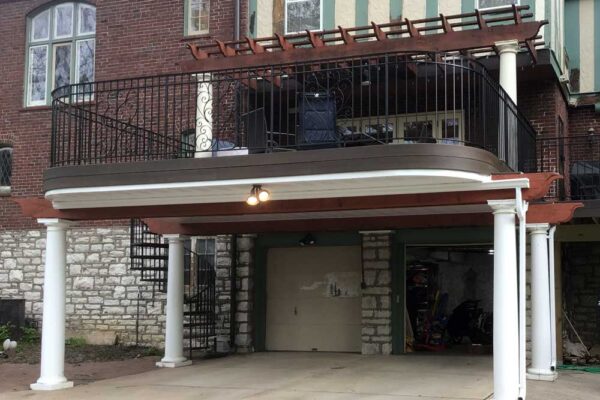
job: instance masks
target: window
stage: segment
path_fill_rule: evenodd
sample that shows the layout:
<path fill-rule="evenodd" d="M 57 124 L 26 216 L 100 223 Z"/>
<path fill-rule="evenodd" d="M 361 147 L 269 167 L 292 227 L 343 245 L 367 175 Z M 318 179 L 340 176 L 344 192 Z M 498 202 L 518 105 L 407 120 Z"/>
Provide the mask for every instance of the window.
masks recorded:
<path fill-rule="evenodd" d="M 285 33 L 288 34 L 292 33 L 303 32 L 306 30 L 322 30 L 322 0 L 286 0 L 285 5 Z"/>
<path fill-rule="evenodd" d="M 210 0 L 186 0 L 186 14 L 185 35 L 192 35 L 205 34 L 209 32 Z"/>
<path fill-rule="evenodd" d="M 184 265 L 184 285 L 194 285 L 199 282 L 203 282 L 210 277 L 211 277 L 216 265 L 216 241 L 214 237 L 200 237 L 195 239 L 195 256 L 198 259 L 189 262 Z"/>
<path fill-rule="evenodd" d="M 12 168 L 12 147 L 0 145 L 0 195 L 10 193 L 11 182 Z"/>
<path fill-rule="evenodd" d="M 376 116 L 337 120 L 338 130 L 347 135 L 357 134 L 366 135 L 376 138 L 390 137 L 401 143 L 430 143 L 453 144 L 462 144 L 464 140 L 463 128 L 463 111 L 458 109 L 438 112 L 391 115 L 378 117 Z"/>
<path fill-rule="evenodd" d="M 504 7 L 509 6 L 515 4 L 515 5 L 519 5 L 519 0 L 479 0 L 476 4 L 476 8 L 481 9 L 487 9 Z"/>
<path fill-rule="evenodd" d="M 96 10 L 92 5 L 76 3 L 61 3 L 39 12 L 28 19 L 27 77 L 26 86 L 26 106 L 50 105 L 50 93 L 53 89 L 63 86 L 76 83 L 86 83 L 94 80 Z"/>

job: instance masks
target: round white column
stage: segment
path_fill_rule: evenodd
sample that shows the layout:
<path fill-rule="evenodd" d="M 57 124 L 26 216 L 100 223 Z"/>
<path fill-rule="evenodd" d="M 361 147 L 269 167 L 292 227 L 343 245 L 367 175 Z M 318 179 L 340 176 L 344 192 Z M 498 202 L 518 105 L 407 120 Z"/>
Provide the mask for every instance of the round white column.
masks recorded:
<path fill-rule="evenodd" d="M 184 237 L 180 235 L 164 235 L 169 244 L 167 286 L 166 322 L 165 343 L 165 354 L 161 361 L 155 364 L 160 367 L 167 367 L 172 368 L 190 365 L 192 361 L 183 356 L 183 315 L 184 309 L 183 305 L 184 297 Z"/>
<path fill-rule="evenodd" d="M 55 390 L 73 387 L 73 382 L 67 381 L 64 375 L 65 331 L 65 301 L 66 297 L 65 286 L 66 254 L 66 229 L 69 225 L 69 221 L 57 219 L 39 219 L 38 223 L 46 225 L 47 229 L 46 246 L 46 255 L 44 273 L 43 298 L 43 315 L 40 376 L 36 383 L 30 385 L 31 390 Z"/>
<path fill-rule="evenodd" d="M 530 232 L 531 244 L 531 338 L 532 362 L 527 371 L 527 379 L 554 381 L 557 375 L 552 369 L 552 355 L 551 318 L 549 266 L 547 233 L 549 228 L 549 224 L 528 224 L 527 227 Z"/>
<path fill-rule="evenodd" d="M 519 383 L 518 298 L 516 237 L 515 226 L 515 200 L 510 200 L 487 201 L 494 214 L 494 278 L 493 301 L 493 362 L 494 400 L 517 400 L 519 393 Z"/>
<path fill-rule="evenodd" d="M 502 87 L 507 93 L 516 105 L 517 103 L 517 72 L 516 55 L 519 49 L 519 44 L 517 40 L 510 40 L 506 41 L 495 42 L 495 46 L 499 54 L 499 82 Z"/>

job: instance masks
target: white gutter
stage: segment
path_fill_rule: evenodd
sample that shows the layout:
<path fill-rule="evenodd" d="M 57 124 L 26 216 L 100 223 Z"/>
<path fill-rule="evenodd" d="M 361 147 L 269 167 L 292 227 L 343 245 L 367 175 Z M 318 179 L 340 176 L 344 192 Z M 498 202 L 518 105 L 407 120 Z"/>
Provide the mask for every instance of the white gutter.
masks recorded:
<path fill-rule="evenodd" d="M 517 216 L 519 220 L 519 243 L 518 286 L 519 322 L 519 398 L 524 400 L 526 397 L 526 214 L 528 207 L 528 203 L 522 199 L 522 192 L 521 188 L 515 188 L 516 194 L 516 206 Z"/>
<path fill-rule="evenodd" d="M 552 226 L 549 230 L 548 236 L 549 266 L 549 284 L 550 306 L 550 316 L 551 350 L 551 370 L 556 371 L 557 364 L 556 333 L 556 321 L 555 276 L 555 266 L 554 241 L 556 226 Z"/>

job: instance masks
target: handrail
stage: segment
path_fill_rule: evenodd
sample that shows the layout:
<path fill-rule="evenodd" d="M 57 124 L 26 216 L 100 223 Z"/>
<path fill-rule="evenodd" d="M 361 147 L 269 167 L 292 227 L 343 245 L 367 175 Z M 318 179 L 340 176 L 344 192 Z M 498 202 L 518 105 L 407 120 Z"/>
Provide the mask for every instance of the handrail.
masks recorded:
<path fill-rule="evenodd" d="M 52 166 L 142 161 L 156 159 L 218 156 L 231 149 L 241 154 L 364 145 L 410 143 L 436 143 L 474 146 L 490 151 L 514 170 L 529 172 L 535 168 L 535 130 L 506 93 L 478 61 L 453 54 L 431 54 L 411 55 L 393 53 L 384 55 L 340 58 L 317 64 L 311 62 L 276 65 L 263 68 L 241 68 L 197 74 L 186 73 L 75 84 L 53 91 Z M 317 122 L 313 116 L 326 119 Z"/>

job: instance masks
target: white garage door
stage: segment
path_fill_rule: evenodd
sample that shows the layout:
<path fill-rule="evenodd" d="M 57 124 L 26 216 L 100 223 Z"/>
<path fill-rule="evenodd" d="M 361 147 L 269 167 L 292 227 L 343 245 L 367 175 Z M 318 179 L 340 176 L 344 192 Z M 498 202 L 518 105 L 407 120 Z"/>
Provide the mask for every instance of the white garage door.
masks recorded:
<path fill-rule="evenodd" d="M 273 351 L 316 351 L 361 352 L 361 251 L 359 246 L 337 246 L 333 247 L 277 248 L 268 250 L 267 265 L 267 315 L 266 348 Z"/>

